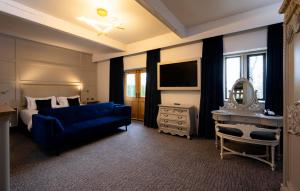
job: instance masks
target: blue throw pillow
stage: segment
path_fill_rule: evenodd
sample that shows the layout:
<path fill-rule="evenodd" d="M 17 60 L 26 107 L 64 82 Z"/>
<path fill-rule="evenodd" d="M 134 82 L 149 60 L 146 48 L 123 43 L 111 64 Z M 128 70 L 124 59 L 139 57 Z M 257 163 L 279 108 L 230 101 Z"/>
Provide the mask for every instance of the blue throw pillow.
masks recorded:
<path fill-rule="evenodd" d="M 39 110 L 39 111 L 43 109 L 45 109 L 52 108 L 51 103 L 51 99 L 46 99 L 48 100 L 35 100 L 37 106 L 37 110 Z"/>
<path fill-rule="evenodd" d="M 80 106 L 79 98 L 67 98 L 69 106 Z"/>

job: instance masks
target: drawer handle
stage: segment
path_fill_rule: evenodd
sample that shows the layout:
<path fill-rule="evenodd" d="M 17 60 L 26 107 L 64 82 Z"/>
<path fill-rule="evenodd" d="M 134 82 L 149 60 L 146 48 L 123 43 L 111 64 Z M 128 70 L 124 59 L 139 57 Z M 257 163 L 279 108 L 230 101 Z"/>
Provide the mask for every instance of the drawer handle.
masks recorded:
<path fill-rule="evenodd" d="M 166 114 L 163 116 L 168 117 L 168 115 Z"/>
<path fill-rule="evenodd" d="M 178 116 L 178 119 L 182 119 L 183 117 L 182 116 Z"/>
<path fill-rule="evenodd" d="M 182 128 L 178 128 L 178 130 L 182 130 Z"/>
<path fill-rule="evenodd" d="M 167 123 L 168 121 L 169 120 L 165 120 L 163 121 Z"/>
<path fill-rule="evenodd" d="M 180 125 L 184 124 L 182 122 L 178 122 L 179 126 Z"/>

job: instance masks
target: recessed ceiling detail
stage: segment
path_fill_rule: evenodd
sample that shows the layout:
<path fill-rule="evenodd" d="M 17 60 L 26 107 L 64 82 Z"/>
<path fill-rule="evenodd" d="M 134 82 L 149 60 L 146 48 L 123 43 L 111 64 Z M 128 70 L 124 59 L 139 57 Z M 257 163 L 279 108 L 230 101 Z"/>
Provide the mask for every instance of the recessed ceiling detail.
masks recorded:
<path fill-rule="evenodd" d="M 83 22 L 90 26 L 97 31 L 98 35 L 108 34 L 111 30 L 115 29 L 124 30 L 124 27 L 120 19 L 116 17 L 108 15 L 108 11 L 105 8 L 101 7 L 99 8 L 97 8 L 96 11 L 99 17 L 97 19 L 93 19 L 87 18 L 83 16 L 77 17 L 78 20 Z"/>

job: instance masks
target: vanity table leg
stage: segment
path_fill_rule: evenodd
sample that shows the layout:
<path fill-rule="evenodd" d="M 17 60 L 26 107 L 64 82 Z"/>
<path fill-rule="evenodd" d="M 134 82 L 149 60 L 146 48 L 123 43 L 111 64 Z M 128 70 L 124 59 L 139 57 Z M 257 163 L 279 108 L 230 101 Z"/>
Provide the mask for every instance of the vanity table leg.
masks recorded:
<path fill-rule="evenodd" d="M 277 147 L 277 160 L 279 161 L 281 158 L 281 147 L 279 142 L 279 145 Z"/>
<path fill-rule="evenodd" d="M 266 159 L 269 160 L 270 159 L 269 146 L 266 146 Z"/>
<path fill-rule="evenodd" d="M 218 138 L 216 130 L 216 126 L 218 122 L 216 120 L 215 123 L 215 145 L 218 150 Z"/>
<path fill-rule="evenodd" d="M 224 140 L 222 136 L 220 138 L 220 144 L 221 142 L 220 148 L 221 146 L 220 151 L 221 149 L 220 154 L 222 160 L 223 158 L 223 152 Z"/>
<path fill-rule="evenodd" d="M 275 147 L 273 146 L 271 146 L 271 161 L 272 165 L 271 166 L 273 172 L 275 169 Z"/>

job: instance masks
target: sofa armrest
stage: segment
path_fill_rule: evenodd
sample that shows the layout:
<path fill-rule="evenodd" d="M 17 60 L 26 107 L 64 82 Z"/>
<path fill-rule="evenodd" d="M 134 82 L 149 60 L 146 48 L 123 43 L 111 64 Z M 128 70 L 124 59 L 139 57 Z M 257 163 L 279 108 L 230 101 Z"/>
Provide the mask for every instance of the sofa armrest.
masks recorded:
<path fill-rule="evenodd" d="M 127 116 L 127 117 L 131 118 L 131 106 L 123 105 L 115 105 L 114 108 L 113 113 L 117 115 Z"/>
<path fill-rule="evenodd" d="M 60 121 L 57 119 L 53 117 L 37 114 L 32 116 L 32 135 L 35 141 L 41 146 L 45 148 L 47 148 L 51 147 L 54 139 L 58 134 L 64 131 L 64 129 Z"/>

